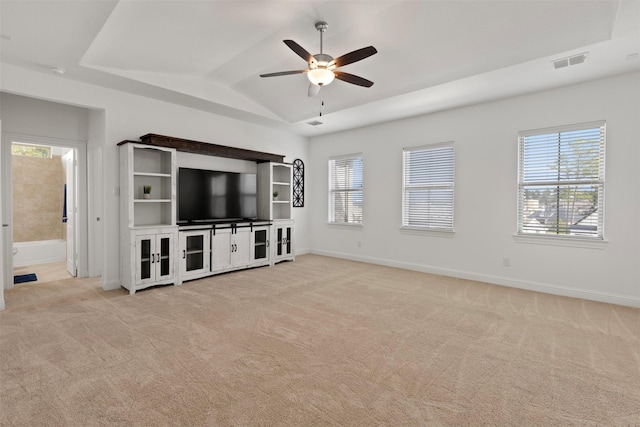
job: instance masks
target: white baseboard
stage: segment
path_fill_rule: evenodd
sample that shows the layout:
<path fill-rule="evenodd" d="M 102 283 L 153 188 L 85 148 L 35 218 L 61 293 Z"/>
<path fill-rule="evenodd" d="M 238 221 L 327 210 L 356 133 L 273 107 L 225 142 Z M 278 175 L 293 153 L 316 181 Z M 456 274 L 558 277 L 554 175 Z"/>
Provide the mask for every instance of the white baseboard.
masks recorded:
<path fill-rule="evenodd" d="M 120 289 L 121 285 L 119 281 L 104 282 L 103 280 L 102 285 L 102 289 L 107 291 L 112 290 Z"/>
<path fill-rule="evenodd" d="M 527 281 L 505 277 L 477 273 L 453 269 L 442 268 L 428 265 L 417 264 L 371 257 L 360 256 L 330 251 L 312 250 L 308 253 L 369 263 L 446 276 L 488 283 L 503 286 L 575 298 L 640 308 L 640 298 L 636 297 L 604 292 L 586 290 L 550 284 Z"/>
<path fill-rule="evenodd" d="M 4 300 L 0 300 L 0 311 L 3 311 L 5 308 L 5 302 Z"/>

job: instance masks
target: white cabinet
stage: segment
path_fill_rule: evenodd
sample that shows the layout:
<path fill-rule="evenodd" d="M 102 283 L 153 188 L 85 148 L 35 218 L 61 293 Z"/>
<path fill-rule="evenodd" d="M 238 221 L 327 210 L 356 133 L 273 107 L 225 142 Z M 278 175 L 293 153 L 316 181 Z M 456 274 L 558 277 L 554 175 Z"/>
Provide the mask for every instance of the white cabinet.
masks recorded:
<path fill-rule="evenodd" d="M 263 226 L 254 228 L 251 234 L 251 238 L 250 247 L 252 248 L 251 259 L 251 263 L 257 265 L 265 265 L 270 263 L 271 256 L 270 251 L 270 227 L 266 226 Z"/>
<path fill-rule="evenodd" d="M 212 266 L 211 270 L 214 272 L 219 272 L 249 265 L 251 250 L 250 244 L 251 234 L 249 228 L 237 227 L 234 223 L 227 227 L 215 227 L 212 231 Z"/>
<path fill-rule="evenodd" d="M 121 168 L 120 177 L 121 217 L 129 228 L 144 226 L 172 226 L 176 224 L 176 211 L 175 207 L 176 197 L 176 150 L 159 147 L 153 147 L 132 143 L 128 143 L 120 146 Z M 145 195 L 145 187 L 151 190 Z"/>
<path fill-rule="evenodd" d="M 179 284 L 183 281 L 203 277 L 210 274 L 211 252 L 211 229 L 204 230 L 184 231 L 179 232 L 179 263 L 180 267 L 179 274 Z"/>
<path fill-rule="evenodd" d="M 262 265 L 269 265 L 271 261 L 271 255 L 269 251 L 269 235 L 270 227 L 266 225 L 262 226 L 253 226 L 250 224 L 229 224 L 228 226 L 214 227 L 212 231 L 211 241 L 212 253 L 212 259 L 211 272 L 218 272 Z"/>
<path fill-rule="evenodd" d="M 176 283 L 176 251 L 177 229 L 175 221 L 176 183 L 176 153 L 174 149 L 148 146 L 125 141 L 120 145 L 120 223 L 121 285 L 133 293 L 146 287 L 163 284 Z M 150 192 L 146 195 L 145 187 L 150 188 Z"/>
<path fill-rule="evenodd" d="M 275 263 L 286 260 L 295 260 L 294 242 L 293 238 L 294 226 L 294 222 L 291 220 L 287 221 L 274 221 L 272 228 L 272 246 L 273 250 L 272 257 L 272 262 Z"/>
<path fill-rule="evenodd" d="M 264 162 L 257 165 L 257 220 L 216 224 L 201 224 L 177 227 L 176 222 L 177 202 L 177 160 L 176 149 L 164 146 L 148 145 L 130 141 L 119 143 L 120 151 L 120 222 L 121 285 L 132 293 L 147 287 L 164 284 L 180 284 L 184 281 L 245 268 L 268 265 L 285 260 L 294 260 L 292 206 L 292 166 L 284 163 Z"/>
<path fill-rule="evenodd" d="M 259 219 L 265 219 L 274 220 L 291 218 L 292 180 L 292 166 L 288 164 L 278 163 L 260 163 L 258 166 L 258 190 L 257 211 Z M 277 191 L 277 196 L 274 195 Z"/>
<path fill-rule="evenodd" d="M 132 294 L 141 289 L 156 285 L 174 283 L 176 278 L 175 271 L 175 241 L 177 234 L 177 229 L 145 229 L 135 230 L 129 233 L 126 242 L 129 249 L 123 252 L 122 263 L 121 284 Z"/>
<path fill-rule="evenodd" d="M 224 271 L 231 268 L 231 253 L 233 249 L 231 241 L 231 227 L 223 229 L 217 227 L 212 231 L 211 242 L 211 271 L 216 272 Z"/>

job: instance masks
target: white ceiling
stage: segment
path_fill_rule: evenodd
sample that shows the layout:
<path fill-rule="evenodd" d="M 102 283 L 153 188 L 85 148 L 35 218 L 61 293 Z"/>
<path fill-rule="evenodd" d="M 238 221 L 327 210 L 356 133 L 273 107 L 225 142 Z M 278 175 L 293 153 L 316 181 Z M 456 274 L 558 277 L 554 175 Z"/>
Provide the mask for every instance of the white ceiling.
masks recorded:
<path fill-rule="evenodd" d="M 540 1 L 508 0 L 434 1 L 402 0 L 380 1 L 245 0 L 193 1 L 182 0 L 144 1 L 136 0 L 104 1 L 88 0 L 0 1 L 1 61 L 48 73 L 53 65 L 68 70 L 61 78 L 74 79 L 172 102 L 263 125 L 287 129 L 307 137 L 598 78 L 640 69 L 640 1 Z M 335 57 L 372 44 L 378 54 L 340 69 L 366 78 L 376 83 L 368 89 L 337 80 L 322 89 L 318 97 L 307 98 L 308 81 L 305 74 L 260 79 L 259 74 L 307 68 L 306 63 L 281 41 L 292 38 L 312 54 L 319 53 L 319 34 L 313 25 L 322 19 L 330 24 L 324 36 L 324 52 Z M 552 60 L 588 51 L 587 63 L 556 70 Z M 318 127 L 308 125 L 311 120 L 324 122 Z"/>

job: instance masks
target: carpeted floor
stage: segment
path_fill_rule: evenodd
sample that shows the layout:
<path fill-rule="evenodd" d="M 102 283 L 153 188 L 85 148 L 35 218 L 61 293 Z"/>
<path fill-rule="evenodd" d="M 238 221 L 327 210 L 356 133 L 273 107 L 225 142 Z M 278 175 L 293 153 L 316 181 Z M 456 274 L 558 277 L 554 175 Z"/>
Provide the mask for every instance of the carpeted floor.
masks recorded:
<path fill-rule="evenodd" d="M 130 296 L 123 290 L 103 292 L 97 280 L 68 279 L 41 285 L 18 286 L 5 293 L 7 310 L 0 313 L 0 425 L 66 425 L 71 426 L 124 425 L 263 425 L 302 426 L 332 425 L 571 426 L 640 426 L 640 310 L 555 296 L 306 254 L 272 267 L 232 273 L 174 286 L 153 288 Z"/>

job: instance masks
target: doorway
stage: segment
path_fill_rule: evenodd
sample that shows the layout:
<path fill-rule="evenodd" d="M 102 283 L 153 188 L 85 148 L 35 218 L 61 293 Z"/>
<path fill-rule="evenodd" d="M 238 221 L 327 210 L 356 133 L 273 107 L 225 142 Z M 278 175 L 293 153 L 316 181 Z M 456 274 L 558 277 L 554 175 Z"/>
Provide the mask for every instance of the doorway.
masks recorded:
<path fill-rule="evenodd" d="M 86 210 L 80 200 L 86 200 L 86 178 L 86 143 L 16 135 L 5 135 L 5 165 L 9 171 L 2 177 L 8 180 L 9 197 L 4 197 L 5 215 L 10 214 L 12 219 L 9 233 L 12 251 L 10 273 L 5 289 L 12 289 L 15 276 L 39 283 L 68 279 L 79 275 L 86 276 L 87 251 L 86 218 Z"/>

